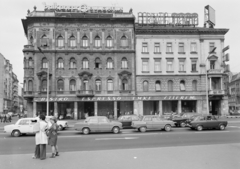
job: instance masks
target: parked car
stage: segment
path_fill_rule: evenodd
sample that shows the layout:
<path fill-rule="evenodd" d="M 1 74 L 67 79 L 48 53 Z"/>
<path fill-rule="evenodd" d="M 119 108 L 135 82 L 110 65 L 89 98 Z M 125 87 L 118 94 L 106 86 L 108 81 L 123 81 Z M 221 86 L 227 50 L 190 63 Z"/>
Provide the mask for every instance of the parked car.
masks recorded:
<path fill-rule="evenodd" d="M 176 127 L 186 127 L 187 123 L 187 121 L 193 116 L 197 114 L 195 113 L 181 113 L 181 114 L 174 116 L 169 120 L 172 120 L 174 122 Z"/>
<path fill-rule="evenodd" d="M 24 134 L 34 134 L 33 130 L 33 126 L 37 121 L 37 119 L 35 118 L 24 118 L 20 119 L 14 124 L 4 126 L 4 132 L 7 133 L 11 134 L 11 136 L 18 137 Z"/>
<path fill-rule="evenodd" d="M 191 129 L 195 129 L 199 131 L 203 130 L 204 129 L 217 129 L 224 130 L 226 127 L 228 123 L 227 121 L 223 120 L 217 120 L 214 116 L 208 115 L 201 115 L 203 116 L 198 116 L 196 117 L 190 122 L 189 126 Z"/>
<path fill-rule="evenodd" d="M 140 120 L 140 116 L 136 115 L 121 115 L 118 119 L 118 121 L 122 123 L 122 127 L 125 128 L 132 128 L 132 127 L 131 124 L 132 126 L 132 121 L 136 121 Z"/>
<path fill-rule="evenodd" d="M 92 116 L 90 117 L 86 117 L 88 118 L 83 121 L 79 122 L 74 125 L 74 129 L 78 131 L 80 131 L 84 134 L 89 134 L 91 132 L 112 132 L 116 134 L 119 133 L 122 128 L 122 123 L 117 121 L 112 121 L 107 118 L 108 117 L 102 116 Z"/>
<path fill-rule="evenodd" d="M 195 114 L 189 118 L 186 122 L 186 126 L 189 126 L 191 121 L 193 121 L 196 117 L 201 116 L 203 115 L 201 114 Z"/>
<path fill-rule="evenodd" d="M 62 120 L 57 120 L 58 130 L 61 130 L 59 131 L 66 129 L 68 126 L 68 121 Z M 49 121 L 51 117 L 54 117 L 52 116 L 46 116 L 46 119 L 45 119 L 49 124 L 50 126 L 50 121 Z"/>
<path fill-rule="evenodd" d="M 132 122 L 132 127 L 136 129 L 138 129 L 138 131 L 144 132 L 149 129 L 149 130 L 154 129 L 164 129 L 166 131 L 171 131 L 171 128 L 174 124 L 175 123 L 169 120 L 167 120 L 156 115 L 146 115 L 142 117 L 141 120 Z"/>

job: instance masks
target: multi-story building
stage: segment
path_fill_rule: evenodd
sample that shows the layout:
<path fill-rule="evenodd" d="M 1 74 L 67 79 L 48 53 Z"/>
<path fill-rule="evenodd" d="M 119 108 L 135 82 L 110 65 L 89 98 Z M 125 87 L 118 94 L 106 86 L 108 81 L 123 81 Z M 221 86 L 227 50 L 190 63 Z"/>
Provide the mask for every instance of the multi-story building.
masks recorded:
<path fill-rule="evenodd" d="M 12 111 L 16 112 L 19 107 L 18 102 L 18 82 L 19 82 L 15 73 L 12 73 Z"/>
<path fill-rule="evenodd" d="M 228 80 L 230 80 L 229 85 L 229 100 L 228 105 L 229 103 L 229 109 L 232 113 L 236 111 L 240 110 L 240 73 L 239 73 L 232 75 L 230 79 Z"/>
<path fill-rule="evenodd" d="M 133 112 L 134 107 L 135 83 L 135 63 L 134 58 L 135 54 L 134 45 L 134 16 L 131 9 L 129 12 L 123 12 L 122 8 L 113 7 L 88 7 L 83 5 L 78 7 L 61 8 L 53 6 L 45 6 L 45 11 L 37 11 L 35 6 L 34 11 L 28 13 L 27 18 L 22 20 L 24 29 L 28 42 L 24 47 L 23 51 L 24 55 L 24 98 L 28 100 L 27 105 L 27 111 L 34 116 L 38 113 L 46 113 L 47 109 L 47 77 L 49 77 L 49 113 L 59 117 L 73 117 L 77 119 L 83 118 L 86 113 L 91 116 L 94 115 L 105 115 L 110 114 L 116 117 L 120 114 L 126 112 Z M 38 50 L 39 46 L 42 52 Z"/>
<path fill-rule="evenodd" d="M 172 14 L 160 13 L 158 14 L 138 13 L 138 22 L 135 27 L 136 41 L 136 83 L 137 95 L 149 99 L 142 101 L 138 101 L 138 112 L 141 114 L 153 114 L 157 113 L 164 114 L 175 112 L 179 113 L 184 112 L 188 112 L 207 113 L 206 105 L 206 70 L 208 77 L 209 110 L 213 115 L 228 114 L 228 101 L 225 91 L 225 87 L 223 79 L 226 75 L 224 71 L 224 62 L 222 50 L 224 47 L 224 36 L 228 31 L 228 29 L 221 29 L 201 27 L 196 27 L 198 24 L 198 14 Z M 215 53 L 208 53 L 216 47 Z"/>

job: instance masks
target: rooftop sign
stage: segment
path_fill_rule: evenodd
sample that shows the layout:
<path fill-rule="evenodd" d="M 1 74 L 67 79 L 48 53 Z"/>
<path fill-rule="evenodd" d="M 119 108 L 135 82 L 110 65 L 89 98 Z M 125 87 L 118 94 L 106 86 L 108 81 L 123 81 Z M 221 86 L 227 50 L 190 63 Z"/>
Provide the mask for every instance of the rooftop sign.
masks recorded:
<path fill-rule="evenodd" d="M 84 13 L 123 13 L 123 8 L 121 7 L 117 7 L 113 6 L 109 7 L 100 7 L 96 6 L 94 7 L 90 7 L 84 4 L 79 6 L 72 6 L 58 5 L 55 3 L 52 5 L 46 5 L 45 3 L 45 7 L 44 10 L 46 11 L 63 12 L 67 12 Z"/>
<path fill-rule="evenodd" d="M 158 13 L 145 13 L 147 12 L 141 13 L 142 12 L 138 13 L 138 23 L 141 24 L 149 24 L 164 25 L 168 25 L 185 26 L 194 26 L 198 25 L 198 14 L 196 13 Z"/>

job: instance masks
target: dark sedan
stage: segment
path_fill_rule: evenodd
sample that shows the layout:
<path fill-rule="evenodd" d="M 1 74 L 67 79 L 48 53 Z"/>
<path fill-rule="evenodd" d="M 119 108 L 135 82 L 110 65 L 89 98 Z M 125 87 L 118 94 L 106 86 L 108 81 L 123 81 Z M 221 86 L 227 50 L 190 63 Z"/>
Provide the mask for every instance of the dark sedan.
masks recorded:
<path fill-rule="evenodd" d="M 187 124 L 189 119 L 193 116 L 199 115 L 200 114 L 192 113 L 184 113 L 177 115 L 173 116 L 170 120 L 172 120 L 175 124 L 176 127 L 185 127 Z"/>
<path fill-rule="evenodd" d="M 132 121 L 136 121 L 140 120 L 140 117 L 136 115 L 123 115 L 119 117 L 118 120 L 118 121 L 122 123 L 122 127 L 125 128 L 132 128 L 131 124 L 132 126 Z"/>
<path fill-rule="evenodd" d="M 193 119 L 189 124 L 189 126 L 191 129 L 195 129 L 199 131 L 203 130 L 204 129 L 217 129 L 224 130 L 226 127 L 228 123 L 227 121 L 223 120 L 217 120 L 214 116 L 208 115 L 204 116 L 198 116 Z"/>

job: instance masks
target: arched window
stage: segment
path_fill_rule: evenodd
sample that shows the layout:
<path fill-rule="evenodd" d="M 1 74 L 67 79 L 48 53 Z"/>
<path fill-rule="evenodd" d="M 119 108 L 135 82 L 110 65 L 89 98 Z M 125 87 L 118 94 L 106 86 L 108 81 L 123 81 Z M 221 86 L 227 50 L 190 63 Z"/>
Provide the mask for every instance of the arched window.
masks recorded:
<path fill-rule="evenodd" d="M 127 79 L 123 79 L 122 82 L 122 90 L 128 90 L 128 80 Z"/>
<path fill-rule="evenodd" d="M 29 40 L 30 41 L 30 45 L 33 45 L 33 39 L 34 41 L 33 36 L 31 36 Z"/>
<path fill-rule="evenodd" d="M 23 86 L 24 91 L 27 91 L 27 87 L 26 82 L 25 80 Z"/>
<path fill-rule="evenodd" d="M 41 46 L 43 47 L 47 47 L 48 45 L 48 39 L 46 35 L 44 34 L 41 38 Z"/>
<path fill-rule="evenodd" d="M 180 91 L 185 91 L 186 90 L 185 87 L 185 82 L 186 81 L 182 80 L 180 82 Z"/>
<path fill-rule="evenodd" d="M 124 34 L 121 38 L 121 47 L 127 47 L 128 45 L 128 40 L 126 36 Z"/>
<path fill-rule="evenodd" d="M 72 69 L 76 68 L 76 62 L 74 58 L 71 58 L 70 61 L 70 68 Z"/>
<path fill-rule="evenodd" d="M 99 69 L 100 67 L 101 69 L 101 62 L 100 58 L 96 58 L 95 61 L 95 68 Z"/>
<path fill-rule="evenodd" d="M 42 68 L 48 68 L 48 63 L 46 58 L 43 58 L 42 61 Z"/>
<path fill-rule="evenodd" d="M 113 46 L 112 43 L 112 37 L 110 36 L 108 36 L 106 40 L 107 42 L 107 47 L 112 47 Z"/>
<path fill-rule="evenodd" d="M 100 47 L 100 37 L 98 36 L 96 36 L 94 40 L 95 47 Z"/>
<path fill-rule="evenodd" d="M 88 89 L 89 91 L 89 81 L 87 80 L 83 80 L 83 90 L 87 91 Z"/>
<path fill-rule="evenodd" d="M 28 91 L 33 91 L 33 84 L 32 80 L 29 80 L 28 83 Z"/>
<path fill-rule="evenodd" d="M 75 47 L 76 45 L 76 40 L 74 36 L 72 35 L 69 40 L 70 40 L 70 47 Z"/>
<path fill-rule="evenodd" d="M 193 80 L 192 83 L 192 89 L 193 91 L 197 91 L 197 80 Z"/>
<path fill-rule="evenodd" d="M 71 81 L 70 79 L 70 86 L 69 84 L 70 88 L 70 91 L 75 91 L 76 89 L 76 82 L 73 78 Z"/>
<path fill-rule="evenodd" d="M 63 59 L 61 58 L 59 58 L 57 64 L 57 68 L 64 68 L 63 61 Z"/>
<path fill-rule="evenodd" d="M 101 91 L 101 80 L 97 79 L 96 82 L 96 91 Z"/>
<path fill-rule="evenodd" d="M 143 91 L 146 92 L 148 91 L 148 81 L 144 81 L 143 84 Z"/>
<path fill-rule="evenodd" d="M 64 89 L 64 81 L 61 79 L 57 81 L 57 87 L 58 91 L 63 91 Z"/>
<path fill-rule="evenodd" d="M 42 91 L 47 91 L 47 80 L 45 78 L 43 81 L 42 79 L 42 83 L 41 87 Z"/>
<path fill-rule="evenodd" d="M 63 47 L 64 45 L 64 40 L 62 36 L 60 36 L 62 35 L 58 36 L 57 41 L 57 46 L 59 47 Z"/>
<path fill-rule="evenodd" d="M 88 47 L 88 40 L 87 36 L 83 36 L 82 39 L 83 48 L 84 47 Z"/>
<path fill-rule="evenodd" d="M 83 69 L 88 69 L 89 67 L 89 62 L 87 58 L 84 58 L 83 61 Z"/>
<path fill-rule="evenodd" d="M 174 81 L 170 80 L 168 82 L 168 91 L 173 91 L 173 82 Z"/>
<path fill-rule="evenodd" d="M 160 81 L 156 81 L 155 83 L 155 87 L 156 91 L 161 91 L 161 82 Z"/>
<path fill-rule="evenodd" d="M 113 67 L 113 62 L 112 58 L 108 58 L 107 61 L 107 67 L 108 69 L 112 69 Z"/>
<path fill-rule="evenodd" d="M 28 65 L 29 67 L 33 67 L 33 61 L 31 57 L 28 59 Z"/>
<path fill-rule="evenodd" d="M 111 79 L 110 78 L 107 82 L 107 90 L 109 91 L 113 91 L 113 80 Z"/>
<path fill-rule="evenodd" d="M 122 64 L 122 69 L 127 69 L 128 68 L 127 59 L 125 58 L 123 58 L 121 64 L 122 62 L 121 66 Z"/>

